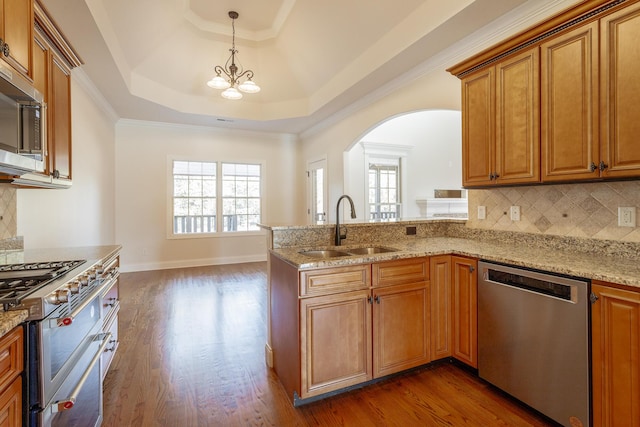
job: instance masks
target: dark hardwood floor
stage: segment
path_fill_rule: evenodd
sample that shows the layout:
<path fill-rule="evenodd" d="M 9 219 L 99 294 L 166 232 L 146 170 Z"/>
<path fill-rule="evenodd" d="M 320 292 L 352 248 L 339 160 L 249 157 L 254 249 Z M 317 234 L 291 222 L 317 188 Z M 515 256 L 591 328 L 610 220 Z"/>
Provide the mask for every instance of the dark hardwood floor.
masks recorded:
<path fill-rule="evenodd" d="M 549 426 L 548 422 L 519 405 L 465 370 L 447 363 L 427 367 L 297 408 L 293 407 L 275 375 L 264 363 L 264 347 L 266 340 L 266 263 L 217 266 L 121 274 L 120 346 L 105 380 L 104 411 L 104 427 L 135 426 L 399 426 Z"/>

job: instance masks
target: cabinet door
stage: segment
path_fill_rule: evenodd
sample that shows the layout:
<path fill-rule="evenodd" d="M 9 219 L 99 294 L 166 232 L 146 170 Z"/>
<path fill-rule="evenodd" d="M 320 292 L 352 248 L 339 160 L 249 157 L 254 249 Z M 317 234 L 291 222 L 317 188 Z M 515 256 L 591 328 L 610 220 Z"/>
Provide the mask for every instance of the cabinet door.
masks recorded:
<path fill-rule="evenodd" d="M 9 387 L 0 393 L 0 425 L 2 426 L 13 427 L 22 426 L 22 377 L 17 377 L 11 384 Z"/>
<path fill-rule="evenodd" d="M 435 360 L 452 356 L 453 334 L 453 296 L 451 282 L 451 255 L 430 257 L 430 287 L 431 309 L 430 313 L 431 359 Z"/>
<path fill-rule="evenodd" d="M 501 184 L 529 183 L 540 182 L 539 92 L 539 48 L 535 47 L 496 64 L 496 158 L 495 173 L 497 174 L 496 183 Z"/>
<path fill-rule="evenodd" d="M 495 181 L 491 178 L 494 171 L 495 143 L 495 71 L 494 66 L 478 71 L 467 76 L 462 79 L 462 122 L 463 186 L 479 186 L 492 185 Z"/>
<path fill-rule="evenodd" d="M 369 290 L 364 290 L 304 299 L 300 300 L 301 381 L 301 397 L 306 398 L 371 380 L 372 376 L 371 305 L 369 301 Z"/>
<path fill-rule="evenodd" d="M 541 110 L 542 146 L 542 181 L 546 182 L 572 180 L 598 177 L 599 172 L 596 168 L 599 161 L 598 122 L 598 22 L 593 22 L 557 36 L 541 44 L 541 94 L 542 106 Z"/>
<path fill-rule="evenodd" d="M 33 6 L 33 2 L 28 0 L 3 0 L 0 4 L 2 6 L 2 27 L 1 36 L 4 42 L 9 45 L 9 58 L 5 57 L 12 66 L 23 75 L 30 77 L 31 73 L 32 44 L 34 23 Z"/>
<path fill-rule="evenodd" d="M 428 282 L 419 282 L 414 284 L 400 285 L 373 289 L 373 377 L 377 378 L 430 362 L 429 339 L 429 291 Z"/>
<path fill-rule="evenodd" d="M 472 367 L 477 368 L 477 260 L 456 256 L 452 256 L 454 311 L 454 331 L 453 356 Z"/>
<path fill-rule="evenodd" d="M 592 373 L 593 395 L 593 414 L 594 426 L 613 427 L 640 427 L 640 293 L 613 288 L 594 282 L 592 292 L 599 298 L 592 306 Z"/>
<path fill-rule="evenodd" d="M 638 117 L 638 107 L 640 103 L 640 84 L 638 78 L 638 70 L 640 70 L 640 50 L 638 46 L 640 38 L 640 5 L 635 4 L 601 19 L 601 107 L 602 145 L 601 156 L 607 166 L 602 173 L 604 177 L 629 177 L 640 176 L 640 144 L 637 139 L 640 134 L 640 121 Z"/>
<path fill-rule="evenodd" d="M 48 126 L 50 130 L 49 137 L 50 170 L 54 177 L 58 177 L 64 179 L 71 179 L 71 104 L 70 81 L 70 70 L 63 63 L 56 54 L 52 54 L 50 66 L 51 76 L 50 80 L 51 86 L 49 105 L 49 121 Z"/>

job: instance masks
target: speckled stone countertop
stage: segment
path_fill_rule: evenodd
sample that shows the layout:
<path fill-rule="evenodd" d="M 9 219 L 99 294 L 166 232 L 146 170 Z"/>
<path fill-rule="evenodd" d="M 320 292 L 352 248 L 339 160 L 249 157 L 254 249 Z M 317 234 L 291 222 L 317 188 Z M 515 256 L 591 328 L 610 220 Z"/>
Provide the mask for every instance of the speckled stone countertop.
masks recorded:
<path fill-rule="evenodd" d="M 28 310 L 14 310 L 16 311 L 0 312 L 0 337 L 11 331 L 15 327 L 19 325 L 27 319 L 28 315 Z"/>
<path fill-rule="evenodd" d="M 471 239 L 444 237 L 429 237 L 366 246 L 382 246 L 398 249 L 398 251 L 364 256 L 356 255 L 326 259 L 311 258 L 298 252 L 308 249 L 347 249 L 363 245 L 346 245 L 338 247 L 315 247 L 311 248 L 297 247 L 275 249 L 270 252 L 300 269 L 331 267 L 399 259 L 412 257 L 450 254 L 466 256 L 572 276 L 615 283 L 640 288 L 640 262 L 635 258 L 613 256 L 562 249 L 531 246 L 514 241 L 508 242 L 485 242 Z"/>

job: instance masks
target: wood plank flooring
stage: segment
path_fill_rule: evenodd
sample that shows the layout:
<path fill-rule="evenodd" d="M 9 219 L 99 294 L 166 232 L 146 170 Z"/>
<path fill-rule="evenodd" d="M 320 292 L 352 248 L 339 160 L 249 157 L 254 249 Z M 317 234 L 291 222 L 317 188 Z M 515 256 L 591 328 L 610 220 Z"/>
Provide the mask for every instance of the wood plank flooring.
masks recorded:
<path fill-rule="evenodd" d="M 266 262 L 121 274 L 120 283 L 120 346 L 105 380 L 104 409 L 104 427 L 137 426 L 379 426 L 553 426 L 539 415 L 526 409 L 466 371 L 448 363 L 431 366 L 297 408 L 293 407 L 275 375 L 264 363 L 264 345 L 266 341 Z"/>

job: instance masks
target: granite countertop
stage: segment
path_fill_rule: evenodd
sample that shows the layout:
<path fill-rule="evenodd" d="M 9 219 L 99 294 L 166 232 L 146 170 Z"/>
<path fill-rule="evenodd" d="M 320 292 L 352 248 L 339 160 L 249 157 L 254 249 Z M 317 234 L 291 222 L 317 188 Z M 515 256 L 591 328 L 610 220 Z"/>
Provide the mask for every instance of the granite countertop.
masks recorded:
<path fill-rule="evenodd" d="M 101 259 L 108 258 L 114 255 L 121 249 L 121 245 L 106 245 L 102 246 L 42 249 L 26 250 L 10 250 L 0 251 L 0 265 L 20 263 L 84 259 L 88 261 L 82 266 L 90 265 Z M 28 310 L 13 310 L 9 311 L 0 311 L 0 337 L 26 320 L 28 316 Z"/>
<path fill-rule="evenodd" d="M 348 249 L 359 245 L 347 245 L 339 247 L 293 248 L 274 249 L 270 252 L 299 269 L 308 269 L 326 267 L 333 267 L 422 256 L 431 256 L 449 254 L 466 256 L 572 276 L 621 284 L 640 288 L 640 264 L 637 259 L 610 256 L 559 249 L 530 247 L 514 241 L 508 243 L 500 242 L 483 242 L 469 239 L 442 237 L 430 237 L 412 240 L 377 244 L 370 244 L 366 246 L 379 246 L 396 248 L 399 251 L 363 256 L 357 255 L 327 259 L 314 258 L 300 254 L 300 251 L 310 249 Z"/>

